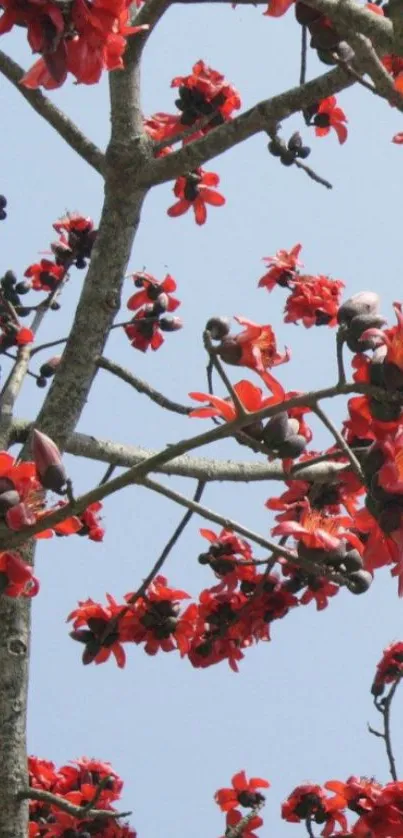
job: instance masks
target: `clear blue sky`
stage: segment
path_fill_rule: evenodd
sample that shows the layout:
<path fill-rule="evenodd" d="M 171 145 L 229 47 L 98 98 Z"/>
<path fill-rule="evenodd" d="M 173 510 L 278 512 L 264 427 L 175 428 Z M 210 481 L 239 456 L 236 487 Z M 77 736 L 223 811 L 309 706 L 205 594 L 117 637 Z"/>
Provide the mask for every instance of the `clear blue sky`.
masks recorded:
<path fill-rule="evenodd" d="M 302 829 L 279 820 L 279 804 L 297 783 L 361 774 L 387 781 L 386 761 L 379 741 L 367 735 L 366 722 L 375 718 L 369 693 L 374 668 L 384 646 L 403 636 L 402 603 L 387 570 L 379 573 L 370 592 L 359 598 L 342 591 L 322 614 L 311 605 L 274 624 L 272 642 L 249 650 L 237 676 L 224 664 L 198 672 L 174 653 L 149 659 L 139 648 L 128 649 L 128 664 L 122 672 L 113 665 L 82 667 L 79 646 L 69 639 L 65 618 L 79 598 L 103 598 L 106 590 L 118 597 L 138 586 L 183 514 L 181 510 L 139 488 L 132 488 L 106 502 L 104 516 L 106 536 L 102 546 L 76 538 L 43 543 L 37 559 L 42 590 L 35 602 L 29 721 L 29 750 L 58 764 L 85 754 L 110 761 L 125 781 L 124 807 L 133 809 L 133 823 L 141 838 L 215 838 L 224 833 L 223 818 L 212 800 L 215 789 L 226 784 L 239 769 L 271 779 L 262 837 L 302 835 Z M 281 379 L 290 390 L 323 385 L 335 379 L 334 331 L 282 325 L 283 291 L 269 295 L 255 286 L 263 271 L 261 258 L 301 241 L 307 271 L 327 273 L 346 282 L 348 294 L 369 288 L 382 292 L 382 310 L 392 319 L 391 302 L 402 298 L 401 237 L 401 180 L 403 149 L 390 143 L 393 134 L 402 129 L 401 116 L 361 88 L 339 96 L 349 118 L 349 140 L 340 148 L 335 136 L 315 140 L 297 117 L 284 127 L 287 136 L 299 126 L 312 148 L 312 166 L 335 185 L 330 193 L 294 169 L 286 169 L 267 153 L 265 136 L 257 137 L 206 167 L 219 173 L 227 204 L 223 209 L 211 209 L 206 227 L 198 229 L 190 215 L 173 221 L 165 213 L 172 200 L 171 185 L 158 188 L 147 199 L 130 267 L 148 270 L 160 278 L 169 270 L 178 282 L 185 328 L 167 339 L 164 349 L 145 356 L 131 349 L 123 334 L 114 334 L 105 353 L 172 396 L 185 401 L 190 390 L 206 388 L 200 334 L 211 314 L 239 314 L 275 326 L 280 344 L 292 347 L 293 361 L 281 371 Z M 171 77 L 187 73 L 199 57 L 221 71 L 240 89 L 245 108 L 294 84 L 298 77 L 299 30 L 291 13 L 280 21 L 262 17 L 262 9 L 203 6 L 171 8 L 150 40 L 143 67 L 143 112 L 172 109 Z M 20 273 L 50 246 L 52 221 L 69 209 L 98 218 L 102 199 L 101 180 L 68 148 L 5 81 L 1 80 L 1 190 L 9 199 L 9 218 L 2 226 L 1 271 L 11 268 Z M 87 433 L 157 448 L 203 427 L 203 423 L 168 415 L 101 371 L 79 428 Z M 274 484 L 241 486 L 222 484 L 208 488 L 205 504 L 267 534 L 271 521 L 263 502 L 280 488 Z M 95 140 L 104 147 L 109 131 L 106 81 L 94 89 L 67 85 L 51 97 Z M 194 519 L 165 568 L 171 583 L 194 594 L 213 583 L 208 570 L 196 562 L 203 543 L 197 532 L 201 522 Z M 66 334 L 78 296 L 83 274 L 73 274 L 62 308 L 47 326 L 43 337 L 50 339 Z M 102 467 L 70 459 L 69 464 L 78 491 L 89 488 L 102 472 Z M 32 63 L 22 30 L 3 38 L 1 46 L 27 67 Z M 18 416 L 33 417 L 43 395 L 29 381 L 18 405 Z M 402 725 L 403 697 L 396 700 L 394 734 L 398 764 L 403 742 Z M 245 458 L 245 451 L 226 443 L 207 452 L 212 456 Z M 342 403 L 329 406 L 336 423 L 343 421 Z M 320 431 L 315 438 L 315 448 L 329 444 L 329 438 Z M 194 488 L 183 480 L 171 482 L 190 494 Z M 309 71 L 315 74 L 319 68 L 310 55 Z"/>

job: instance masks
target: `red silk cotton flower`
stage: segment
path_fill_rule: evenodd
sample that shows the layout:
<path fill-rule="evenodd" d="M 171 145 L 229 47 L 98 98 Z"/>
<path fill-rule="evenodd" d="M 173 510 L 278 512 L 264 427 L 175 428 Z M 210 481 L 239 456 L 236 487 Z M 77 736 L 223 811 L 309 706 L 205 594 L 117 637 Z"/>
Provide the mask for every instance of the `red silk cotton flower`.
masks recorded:
<path fill-rule="evenodd" d="M 289 361 L 290 355 L 288 348 L 284 353 L 278 353 L 276 338 L 271 325 L 263 325 L 257 324 L 241 316 L 233 317 L 240 325 L 245 327 L 243 331 L 237 335 L 231 335 L 224 337 L 220 345 L 217 349 L 217 354 L 227 363 L 242 366 L 255 370 L 275 396 L 281 401 L 284 397 L 284 391 L 281 385 L 267 370 L 272 367 Z"/>
<path fill-rule="evenodd" d="M 39 581 L 33 574 L 33 568 L 26 564 L 17 553 L 8 552 L 4 552 L 0 554 L 0 592 L 12 598 L 21 597 L 33 597 L 39 592 Z"/>
<path fill-rule="evenodd" d="M 223 399 L 213 395 L 196 392 L 192 392 L 188 395 L 196 401 L 202 402 L 206 402 L 211 406 L 205 407 L 197 408 L 189 414 L 190 418 L 204 418 L 219 417 L 228 422 L 234 421 L 238 415 L 236 405 L 229 399 Z M 277 403 L 276 397 L 272 397 L 263 398 L 262 390 L 246 380 L 243 380 L 234 385 L 234 389 L 240 401 L 246 410 L 252 413 Z"/>
<path fill-rule="evenodd" d="M 267 780 L 259 778 L 252 778 L 248 781 L 244 770 L 232 776 L 232 788 L 223 788 L 218 790 L 215 795 L 215 800 L 221 810 L 225 812 L 235 808 L 240 805 L 244 807 L 253 808 L 260 805 L 264 802 L 265 798 L 257 789 L 262 788 L 269 788 L 270 784 Z"/>
<path fill-rule="evenodd" d="M 263 260 L 266 264 L 267 270 L 263 277 L 259 280 L 258 287 L 265 287 L 269 292 L 277 285 L 284 287 L 289 287 L 291 282 L 298 274 L 298 268 L 303 266 L 298 257 L 302 249 L 302 244 L 296 244 L 290 251 L 284 250 L 277 251 L 276 255 L 272 257 L 264 257 Z"/>
<path fill-rule="evenodd" d="M 312 108 L 307 110 L 312 119 L 312 123 L 315 127 L 315 133 L 318 137 L 328 135 L 333 127 L 337 135 L 340 145 L 346 141 L 348 134 L 346 126 L 347 118 L 343 110 L 337 104 L 336 96 L 330 96 L 322 101 Z"/>
<path fill-rule="evenodd" d="M 177 287 L 175 280 L 171 275 L 167 274 L 163 281 L 159 281 L 150 274 L 142 272 L 133 275 L 134 285 L 142 289 L 130 297 L 127 303 L 128 310 L 135 311 L 145 305 L 156 302 L 158 299 L 162 305 L 161 296 L 163 295 L 164 310 L 170 312 L 175 311 L 180 305 L 180 301 L 171 295 L 171 292 L 175 291 Z"/>
<path fill-rule="evenodd" d="M 337 323 L 337 314 L 340 304 L 341 294 L 344 284 L 341 280 L 335 280 L 322 275 L 314 276 L 304 275 L 298 277 L 290 294 L 286 301 L 284 323 L 296 323 L 300 321 L 307 328 L 314 326 L 327 325 L 333 328 Z"/>
<path fill-rule="evenodd" d="M 200 60 L 193 66 L 191 75 L 185 76 L 179 76 L 174 78 L 171 83 L 171 87 L 179 87 L 179 99 L 175 102 L 182 112 L 181 125 L 192 125 L 198 118 L 216 113 L 220 119 L 210 121 L 208 127 L 214 127 L 230 118 L 233 111 L 241 108 L 241 100 L 238 91 L 225 78 L 222 74 L 206 65 L 204 61 Z"/>
<path fill-rule="evenodd" d="M 267 9 L 264 13 L 265 16 L 279 17 L 285 14 L 293 3 L 296 1 L 294 0 L 269 0 L 269 4 Z"/>
<path fill-rule="evenodd" d="M 225 197 L 214 189 L 219 183 L 219 176 L 213 172 L 206 172 L 200 168 L 184 176 L 182 176 L 177 179 L 173 190 L 175 195 L 179 200 L 167 210 L 167 214 L 171 217 L 177 217 L 184 214 L 192 207 L 194 212 L 195 220 L 199 226 L 205 223 L 207 216 L 207 210 L 206 205 L 217 206 L 223 206 L 225 203 Z"/>

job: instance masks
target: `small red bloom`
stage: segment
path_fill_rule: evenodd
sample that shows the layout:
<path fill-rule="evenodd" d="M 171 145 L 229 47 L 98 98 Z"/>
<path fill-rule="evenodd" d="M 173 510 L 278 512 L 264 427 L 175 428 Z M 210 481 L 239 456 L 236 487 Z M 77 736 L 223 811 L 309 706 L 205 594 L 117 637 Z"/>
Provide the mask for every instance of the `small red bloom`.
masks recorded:
<path fill-rule="evenodd" d="M 222 811 L 226 812 L 239 806 L 253 808 L 264 803 L 265 797 L 256 789 L 265 788 L 269 788 L 270 784 L 268 781 L 260 778 L 252 778 L 248 781 L 244 770 L 232 776 L 232 788 L 227 788 L 219 789 L 215 795 L 215 800 Z"/>
<path fill-rule="evenodd" d="M 376 673 L 372 687 L 372 694 L 376 696 L 382 695 L 387 684 L 392 684 L 400 680 L 403 674 L 403 642 L 398 641 L 391 644 L 384 650 L 380 662 L 377 664 Z"/>
<path fill-rule="evenodd" d="M 105 663 L 113 653 L 119 668 L 123 668 L 126 660 L 125 652 L 121 642 L 121 627 L 119 618 L 126 609 L 124 605 L 119 606 L 111 595 L 107 594 L 108 605 L 104 606 L 89 599 L 79 602 L 77 608 L 71 612 L 66 621 L 73 621 L 74 630 L 70 635 L 73 639 L 85 644 L 83 655 L 83 664 L 93 663 L 98 664 Z M 113 628 L 108 632 L 109 625 L 113 620 Z"/>
<path fill-rule="evenodd" d="M 279 17 L 285 14 L 293 3 L 296 1 L 294 0 L 269 0 L 269 4 L 267 9 L 264 13 L 265 16 Z"/>
<path fill-rule="evenodd" d="M 238 92 L 225 78 L 222 74 L 206 65 L 204 61 L 200 60 L 193 66 L 192 73 L 188 76 L 179 76 L 174 78 L 171 83 L 171 87 L 179 87 L 180 98 L 176 103 L 183 112 L 182 125 L 190 125 L 199 118 L 217 111 L 221 117 L 221 122 L 230 118 L 233 111 L 241 108 L 241 100 Z"/>
<path fill-rule="evenodd" d="M 180 305 L 180 301 L 174 297 L 171 296 L 171 292 L 175 291 L 177 287 L 175 280 L 168 273 L 162 282 L 157 280 L 151 275 L 142 272 L 133 274 L 133 278 L 134 284 L 142 289 L 130 297 L 127 303 L 128 310 L 135 311 L 143 306 L 156 301 L 163 295 L 166 300 L 165 310 L 169 312 L 175 311 Z"/>
<path fill-rule="evenodd" d="M 315 134 L 318 136 L 327 136 L 332 128 L 335 130 L 340 144 L 342 144 L 346 141 L 348 133 L 345 124 L 348 120 L 343 110 L 337 106 L 337 101 L 335 96 L 330 96 L 320 102 L 312 122 L 315 126 Z"/>
<path fill-rule="evenodd" d="M 301 540 L 306 547 L 314 549 L 334 550 L 338 548 L 341 542 L 347 542 L 361 554 L 364 546 L 356 534 L 347 528 L 354 525 L 354 520 L 346 516 L 338 516 L 326 517 L 319 511 L 311 508 L 307 499 L 299 521 L 283 521 L 272 529 L 272 535 L 292 535 L 297 541 Z"/>
<path fill-rule="evenodd" d="M 0 587 L 1 593 L 14 598 L 21 596 L 28 597 L 35 597 L 39 590 L 39 581 L 33 574 L 33 568 L 24 562 L 17 553 L 8 552 L 0 553 Z"/>
<path fill-rule="evenodd" d="M 264 276 L 259 280 L 258 287 L 265 287 L 269 292 L 277 285 L 284 287 L 289 287 L 290 282 L 298 276 L 298 269 L 303 263 L 299 261 L 299 256 L 302 249 L 302 244 L 297 244 L 289 251 L 283 250 L 279 250 L 274 257 L 264 257 L 263 259 L 268 269 Z"/>
<path fill-rule="evenodd" d="M 154 351 L 160 348 L 165 341 L 160 329 L 158 317 L 150 317 L 148 313 L 145 309 L 140 309 L 133 318 L 130 324 L 124 327 L 125 332 L 130 341 L 132 346 L 140 351 L 145 352 L 150 348 Z"/>
<path fill-rule="evenodd" d="M 200 168 L 186 176 L 182 176 L 177 179 L 173 190 L 175 195 L 179 200 L 167 210 L 167 214 L 171 217 L 176 217 L 185 214 L 192 206 L 196 222 L 199 226 L 205 223 L 207 216 L 207 211 L 206 204 L 212 206 L 223 206 L 225 203 L 225 197 L 213 188 L 219 184 L 219 178 L 217 174 L 213 172 L 206 172 Z"/>
<path fill-rule="evenodd" d="M 257 815 L 248 818 L 247 824 L 243 828 L 241 832 L 238 832 L 240 838 L 258 838 L 257 834 L 253 831 L 263 825 L 263 819 Z M 244 817 L 240 811 L 235 809 L 232 809 L 226 813 L 226 821 L 227 829 L 231 829 L 238 826 L 239 823 Z M 221 837 L 225 838 L 225 836 Z"/>
<path fill-rule="evenodd" d="M 335 280 L 323 275 L 314 276 L 304 275 L 298 277 L 294 283 L 292 290 L 286 301 L 284 323 L 296 323 L 300 320 L 307 329 L 313 326 L 327 325 L 333 328 L 337 323 L 337 312 L 340 305 L 341 294 L 344 284 L 341 280 Z"/>
<path fill-rule="evenodd" d="M 24 327 L 17 330 L 16 337 L 16 343 L 20 346 L 27 345 L 34 342 L 35 336 L 31 329 Z"/>
<path fill-rule="evenodd" d="M 280 402 L 284 397 L 284 390 L 280 384 L 267 370 L 272 367 L 289 361 L 291 352 L 287 349 L 282 354 L 277 351 L 277 344 L 274 332 L 270 325 L 259 325 L 239 315 L 234 318 L 240 325 L 245 327 L 244 331 L 235 336 L 231 335 L 224 338 L 217 349 L 217 353 L 227 363 L 246 367 L 255 370 Z"/>
<path fill-rule="evenodd" d="M 229 399 L 224 399 L 208 394 L 193 392 L 189 394 L 190 398 L 200 402 L 208 402 L 211 406 L 194 409 L 189 415 L 192 418 L 209 418 L 217 416 L 226 420 L 224 421 L 233 421 L 237 416 L 237 409 L 233 402 Z M 246 410 L 252 413 L 274 404 L 278 404 L 276 397 L 263 398 L 262 390 L 246 380 L 243 380 L 234 385 L 234 389 Z"/>
<path fill-rule="evenodd" d="M 385 345 L 386 349 L 385 361 L 388 362 L 403 371 L 403 319 L 402 304 L 396 301 L 393 305 L 397 319 L 397 325 L 391 328 L 385 330 L 374 328 L 367 329 L 361 336 L 362 341 L 368 338 L 376 338 L 378 346 Z"/>
<path fill-rule="evenodd" d="M 65 275 L 65 268 L 61 265 L 57 265 L 53 262 L 47 259 L 43 259 L 38 263 L 32 264 L 25 271 L 24 276 L 30 278 L 32 281 L 32 286 L 33 290 L 50 292 L 48 291 L 54 291 L 57 286 L 64 277 Z"/>

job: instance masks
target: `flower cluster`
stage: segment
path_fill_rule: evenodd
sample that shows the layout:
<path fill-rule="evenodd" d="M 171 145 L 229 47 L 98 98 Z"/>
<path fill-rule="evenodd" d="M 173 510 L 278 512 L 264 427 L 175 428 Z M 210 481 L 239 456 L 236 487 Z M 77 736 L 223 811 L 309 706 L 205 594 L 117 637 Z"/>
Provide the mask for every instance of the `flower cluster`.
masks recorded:
<path fill-rule="evenodd" d="M 77 0 L 63 7 L 53 1 L 37 3 L 31 0 L 21 3 L 16 0 L 4 0 L 2 7 L 3 12 L 0 22 L 0 35 L 8 32 L 16 25 L 27 29 L 28 43 L 34 53 L 42 55 L 21 80 L 26 87 L 52 89 L 61 87 L 70 72 L 79 83 L 92 84 L 99 82 L 103 70 L 123 69 L 123 56 L 126 45 L 126 38 L 149 27 L 135 27 L 128 25 L 130 4 L 127 0 L 95 0 L 90 4 Z"/>
<path fill-rule="evenodd" d="M 164 343 L 163 332 L 173 332 L 182 328 L 182 320 L 178 317 L 173 317 L 169 314 L 176 310 L 182 303 L 171 294 L 176 290 L 176 282 L 168 273 L 163 281 L 159 281 L 150 274 L 143 272 L 137 272 L 132 277 L 135 287 L 142 289 L 130 297 L 127 304 L 129 310 L 136 312 L 131 321 L 124 326 L 125 332 L 133 347 L 145 353 L 150 348 L 155 351 Z"/>
<path fill-rule="evenodd" d="M 184 144 L 191 142 L 231 119 L 234 111 L 241 107 L 241 100 L 238 92 L 233 85 L 229 83 L 221 73 L 199 60 L 193 67 L 191 75 L 174 77 L 170 86 L 178 89 L 178 97 L 175 102 L 179 112 L 172 114 L 159 112 L 144 120 L 144 130 L 157 146 L 155 153 L 158 157 L 172 152 L 170 140 L 174 143 L 180 141 Z M 176 180 L 173 191 L 177 201 L 166 211 L 170 217 L 177 217 L 184 214 L 192 207 L 196 222 L 199 226 L 205 223 L 207 216 L 207 206 L 222 206 L 226 203 L 224 196 L 216 190 L 220 180 L 216 173 L 197 168 L 193 171 L 186 172 Z"/>
<path fill-rule="evenodd" d="M 290 251 L 280 250 L 272 257 L 265 257 L 267 271 L 259 281 L 258 286 L 263 287 L 270 291 L 277 285 L 289 289 L 290 293 L 286 301 L 284 323 L 296 323 L 300 322 L 307 328 L 324 325 L 334 327 L 337 323 L 337 314 L 339 309 L 341 294 L 344 284 L 341 280 L 335 280 L 323 275 L 305 275 L 300 273 L 298 268 L 303 266 L 299 259 L 302 246 L 298 243 Z"/>
<path fill-rule="evenodd" d="M 376 668 L 376 672 L 371 691 L 374 696 L 377 697 L 382 695 L 387 685 L 394 684 L 400 680 L 403 674 L 403 643 L 400 641 L 390 644 L 384 651 L 382 657 Z"/>
<path fill-rule="evenodd" d="M 122 780 L 111 767 L 109 763 L 83 757 L 71 763 L 58 768 L 51 762 L 31 755 L 28 760 L 29 783 L 31 788 L 49 793 L 62 801 L 78 808 L 87 806 L 96 798 L 96 808 L 112 814 L 116 812 L 115 804 L 121 797 L 123 786 Z M 127 824 L 123 824 L 114 817 L 103 816 L 96 819 L 90 817 L 84 813 L 80 816 L 69 814 L 58 807 L 57 803 L 39 800 L 31 800 L 29 806 L 29 838 L 62 838 L 68 835 L 72 836 L 90 835 L 96 838 L 136 838 L 136 832 Z"/>
<path fill-rule="evenodd" d="M 265 779 L 257 778 L 251 778 L 247 781 L 245 771 L 241 771 L 232 777 L 232 788 L 220 788 L 215 795 L 215 801 L 226 816 L 226 825 L 227 831 L 237 826 L 239 838 L 258 838 L 253 831 L 263 825 L 263 819 L 257 814 L 265 804 L 265 797 L 258 789 L 270 787 L 270 783 Z M 239 810 L 239 806 L 251 812 L 243 813 Z M 243 828 L 239 826 L 242 820 Z"/>

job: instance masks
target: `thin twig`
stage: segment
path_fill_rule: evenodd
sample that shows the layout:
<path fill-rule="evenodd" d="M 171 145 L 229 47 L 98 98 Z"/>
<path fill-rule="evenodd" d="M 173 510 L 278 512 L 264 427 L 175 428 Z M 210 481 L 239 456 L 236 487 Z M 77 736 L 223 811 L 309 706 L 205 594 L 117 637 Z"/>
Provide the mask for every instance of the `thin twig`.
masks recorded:
<path fill-rule="evenodd" d="M 301 33 L 301 52 L 299 85 L 305 84 L 306 80 L 307 60 L 307 26 L 302 24 Z"/>
<path fill-rule="evenodd" d="M 231 827 L 227 827 L 225 834 L 225 838 L 241 838 L 245 834 L 245 830 L 248 825 L 254 817 L 258 816 L 259 811 L 262 807 L 261 803 L 260 805 L 256 806 L 248 813 L 235 825 Z"/>
<path fill-rule="evenodd" d="M 311 818 L 309 815 L 306 817 L 305 824 L 309 838 L 315 838 L 312 828 L 312 825 Z"/>
<path fill-rule="evenodd" d="M 348 444 L 320 406 L 317 403 L 312 409 L 313 413 L 315 413 L 325 426 L 328 429 L 335 439 L 339 447 L 346 455 L 350 462 L 352 469 L 364 487 L 366 484 L 365 477 L 360 464 L 357 458 Z"/>
<path fill-rule="evenodd" d="M 79 820 L 83 820 L 82 815 L 85 810 L 86 819 L 95 820 L 101 818 L 109 818 L 115 820 L 132 815 L 130 811 L 120 813 L 108 810 L 98 809 L 90 809 L 89 811 L 80 806 L 76 806 L 65 799 L 47 791 L 31 788 L 20 790 L 18 794 L 19 799 L 37 800 L 55 806 L 63 811 Z"/>
<path fill-rule="evenodd" d="M 103 485 L 108 482 L 108 481 L 112 476 L 114 472 L 116 469 L 116 465 L 112 463 L 110 464 L 109 464 L 102 478 L 99 483 L 99 485 Z"/>
<path fill-rule="evenodd" d="M 108 622 L 102 635 L 100 641 L 102 646 L 108 636 L 115 631 L 121 618 L 130 610 L 130 606 L 135 604 L 139 598 L 143 597 L 154 578 L 158 574 L 173 548 L 176 544 L 184 530 L 194 514 L 194 510 L 188 509 L 165 546 L 157 560 L 148 574 L 145 578 L 140 586 L 127 601 L 128 605 L 122 608 L 118 614 Z M 197 502 L 201 499 L 206 483 L 199 480 L 192 501 Z"/>
<path fill-rule="evenodd" d="M 337 369 L 338 367 L 338 381 L 339 385 L 344 385 L 346 382 L 346 377 L 344 365 L 343 353 L 343 349 L 345 341 L 345 334 L 343 329 L 339 328 L 337 332 L 336 339 Z"/>
<path fill-rule="evenodd" d="M 210 333 L 207 329 L 203 334 L 203 342 L 210 359 L 212 366 L 216 369 L 228 392 L 235 406 L 239 416 L 246 416 L 249 412 L 244 406 L 232 384 L 226 373 L 224 368 L 216 352 L 216 350 L 212 342 Z"/>
<path fill-rule="evenodd" d="M 302 170 L 314 181 L 318 183 L 328 189 L 332 189 L 333 185 L 328 181 L 324 178 L 319 175 L 309 166 L 298 159 L 294 159 L 294 165 L 298 168 Z"/>
<path fill-rule="evenodd" d="M 396 767 L 396 761 L 393 753 L 390 722 L 391 706 L 393 699 L 401 680 L 399 677 L 393 684 L 387 696 L 379 701 L 375 698 L 374 703 L 376 708 L 381 714 L 383 718 L 384 729 L 384 733 L 376 732 L 370 728 L 370 732 L 384 739 L 389 766 L 390 773 L 393 781 L 398 781 L 398 773 Z"/>
<path fill-rule="evenodd" d="M 31 357 L 38 353 L 42 351 L 62 344 L 67 342 L 68 338 L 69 337 L 65 337 L 60 339 L 44 343 L 34 347 L 31 351 Z"/>
<path fill-rule="evenodd" d="M 104 155 L 98 147 L 88 139 L 72 121 L 60 110 L 38 89 L 31 90 L 20 83 L 26 71 L 0 49 L 0 72 L 8 79 L 34 110 L 48 122 L 73 150 L 77 153 L 91 166 L 102 175 L 104 164 Z"/>
<path fill-rule="evenodd" d="M 177 403 L 162 394 L 146 382 L 140 379 L 118 364 L 104 357 L 99 357 L 96 362 L 99 368 L 106 370 L 134 388 L 138 392 L 146 395 L 154 402 L 165 409 L 183 415 L 187 415 L 195 408 L 192 406 L 188 406 Z"/>

